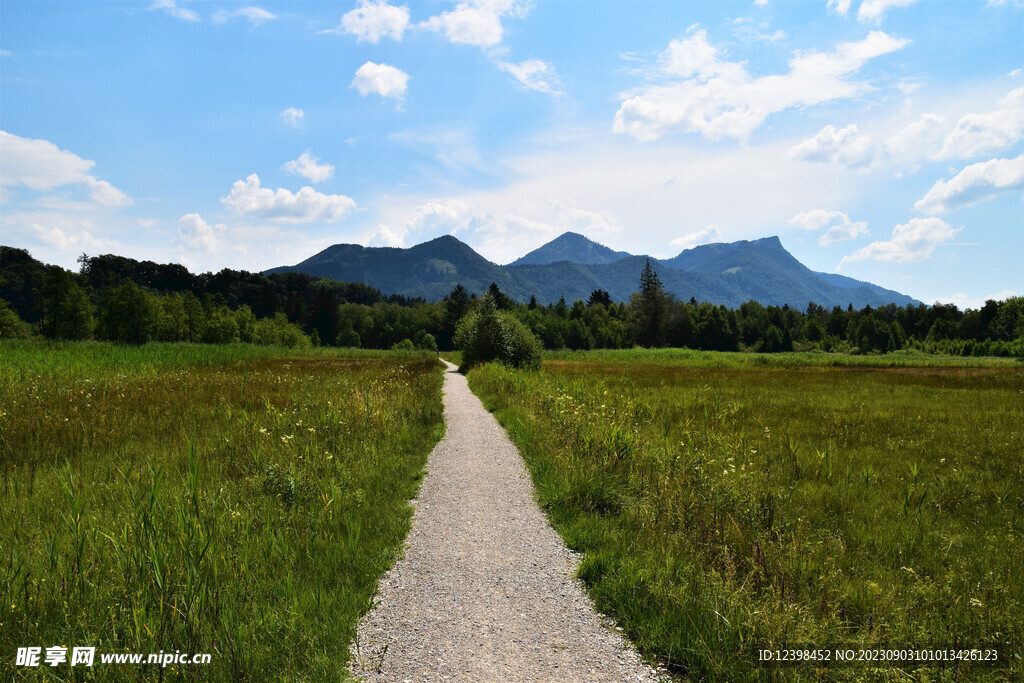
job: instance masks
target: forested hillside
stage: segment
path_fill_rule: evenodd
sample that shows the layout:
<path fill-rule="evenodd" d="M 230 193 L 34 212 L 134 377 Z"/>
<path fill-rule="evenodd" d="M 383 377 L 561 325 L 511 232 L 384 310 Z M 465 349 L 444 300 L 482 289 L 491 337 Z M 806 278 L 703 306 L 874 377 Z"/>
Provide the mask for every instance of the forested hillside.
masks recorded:
<path fill-rule="evenodd" d="M 479 305 L 479 299 L 459 283 L 439 303 L 382 294 L 372 287 L 296 273 L 260 274 L 225 269 L 217 273 L 193 274 L 179 264 L 159 264 L 109 255 L 81 258 L 78 273 L 40 263 L 24 250 L 0 246 L 0 337 L 39 337 L 51 339 L 98 339 L 137 344 L 153 341 L 240 342 L 295 346 L 315 344 L 371 348 L 410 347 L 451 349 L 457 321 Z M 734 308 L 696 300 L 680 301 L 668 292 L 650 261 L 627 259 L 634 267 L 634 291 L 627 302 L 619 302 L 606 290 L 594 288 L 586 298 L 540 305 L 533 296 L 526 303 L 507 295 L 496 282 L 487 287 L 497 306 L 522 320 L 549 349 L 575 349 L 673 346 L 726 351 L 764 351 L 813 350 L 882 354 L 907 349 L 959 355 L 1024 356 L 1024 297 L 988 302 L 978 310 L 962 311 L 952 304 L 826 308 L 812 301 L 801 307 L 764 305 L 752 299 Z"/>

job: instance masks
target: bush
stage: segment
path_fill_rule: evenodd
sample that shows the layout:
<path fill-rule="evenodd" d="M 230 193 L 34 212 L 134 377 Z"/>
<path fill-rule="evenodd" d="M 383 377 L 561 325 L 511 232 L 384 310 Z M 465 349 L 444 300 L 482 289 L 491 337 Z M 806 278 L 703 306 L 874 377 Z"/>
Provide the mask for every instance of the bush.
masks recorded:
<path fill-rule="evenodd" d="M 417 349 L 413 343 L 410 339 L 406 338 L 401 341 L 395 343 L 391 346 L 391 350 L 396 351 L 411 351 Z"/>
<path fill-rule="evenodd" d="M 418 349 L 437 353 L 438 349 L 435 337 L 430 332 L 422 335 L 417 344 Z"/>
<path fill-rule="evenodd" d="M 258 345 L 275 346 L 282 346 L 290 348 L 305 348 L 311 345 L 309 337 L 305 335 L 299 327 L 289 322 L 284 314 L 279 312 L 272 318 L 265 318 L 257 320 L 254 327 L 253 342 Z"/>
<path fill-rule="evenodd" d="M 0 339 L 11 338 L 28 338 L 30 335 L 30 330 L 28 324 L 21 320 L 17 314 L 9 308 L 9 304 L 4 300 L 0 298 Z"/>
<path fill-rule="evenodd" d="M 463 353 L 460 371 L 465 372 L 476 365 L 492 361 L 499 361 L 510 367 L 537 369 L 541 365 L 542 347 L 540 340 L 519 320 L 509 313 L 497 310 L 493 297 L 486 293 L 478 310 L 464 316 L 457 326 L 455 334 L 455 347 Z"/>

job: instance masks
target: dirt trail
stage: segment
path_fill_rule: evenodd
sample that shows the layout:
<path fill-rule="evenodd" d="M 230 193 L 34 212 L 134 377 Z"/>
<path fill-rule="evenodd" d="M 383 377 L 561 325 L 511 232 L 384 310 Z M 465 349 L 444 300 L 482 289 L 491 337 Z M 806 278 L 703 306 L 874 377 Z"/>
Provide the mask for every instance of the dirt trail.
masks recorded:
<path fill-rule="evenodd" d="M 359 624 L 357 645 L 353 645 L 353 674 L 368 681 L 655 681 L 659 677 L 624 641 L 608 620 L 597 613 L 575 578 L 576 559 L 549 524 L 534 500 L 532 484 L 518 451 L 451 364 L 446 364 L 444 406 L 447 434 L 430 455 L 403 556 L 382 579 L 376 605 Z"/>

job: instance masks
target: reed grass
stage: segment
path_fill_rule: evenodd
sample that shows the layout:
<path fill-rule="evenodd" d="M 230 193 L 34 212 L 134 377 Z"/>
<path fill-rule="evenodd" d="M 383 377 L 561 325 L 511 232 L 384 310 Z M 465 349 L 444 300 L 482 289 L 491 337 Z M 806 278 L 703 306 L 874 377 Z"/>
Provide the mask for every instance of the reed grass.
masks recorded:
<path fill-rule="evenodd" d="M 427 454 L 442 432 L 441 369 L 432 355 L 314 349 L 300 351 L 244 346 L 62 344 L 4 343 L 0 351 L 0 670 L 27 679 L 42 675 L 64 680 L 335 680 L 345 679 L 357 619 L 369 608 L 380 575 L 396 559 L 411 516 L 408 500 L 418 487 Z M 98 652 L 164 652 L 212 653 L 212 664 L 169 667 L 125 666 L 14 668 L 14 653 L 19 646 L 95 646 Z"/>
<path fill-rule="evenodd" d="M 470 386 L 496 414 L 524 455 L 543 506 L 569 546 L 583 554 L 580 573 L 599 609 L 613 615 L 644 653 L 695 680 L 1009 680 L 1023 677 L 1024 540 L 1024 368 L 1010 367 L 942 367 L 926 358 L 918 367 L 808 364 L 798 355 L 763 364 L 746 355 L 638 351 L 548 355 L 543 372 L 514 371 L 492 363 L 469 373 Z M 809 643 L 862 645 L 955 645 L 996 648 L 1001 658 L 998 666 L 883 668 L 802 666 L 785 670 L 757 665 L 756 649 Z"/>

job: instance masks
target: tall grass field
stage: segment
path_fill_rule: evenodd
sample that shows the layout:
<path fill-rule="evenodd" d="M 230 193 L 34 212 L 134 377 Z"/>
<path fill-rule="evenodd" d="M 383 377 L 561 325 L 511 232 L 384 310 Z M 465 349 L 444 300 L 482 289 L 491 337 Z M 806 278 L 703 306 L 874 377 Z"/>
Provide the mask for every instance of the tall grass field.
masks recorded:
<path fill-rule="evenodd" d="M 371 352 L 293 351 L 244 346 L 151 345 L 130 348 L 94 343 L 55 345 L 5 343 L 0 348 L 0 672 L 4 680 L 42 676 L 60 680 L 344 680 L 358 619 L 368 608 L 380 575 L 396 559 L 411 516 L 408 501 L 418 487 L 427 454 L 443 433 L 440 366 L 432 356 Z M 98 653 L 210 653 L 211 663 L 163 667 L 120 665 L 68 666 L 15 667 L 15 651 L 24 647 L 94 647 Z"/>
<path fill-rule="evenodd" d="M 925 357 L 842 358 L 811 354 L 747 355 L 661 351 L 548 354 L 541 372 L 516 371 L 492 363 L 469 372 L 470 386 L 497 415 L 523 453 L 545 510 L 569 546 L 583 554 L 580 573 L 599 609 L 614 616 L 644 652 L 693 680 L 1021 680 L 1024 676 L 1024 370 L 1019 363 L 954 365 Z M 997 664 L 769 667 L 759 662 L 758 649 L 814 645 L 989 648 L 998 651 Z"/>

